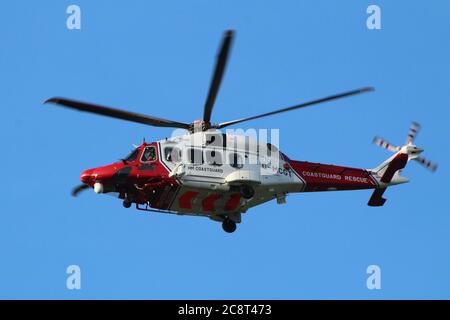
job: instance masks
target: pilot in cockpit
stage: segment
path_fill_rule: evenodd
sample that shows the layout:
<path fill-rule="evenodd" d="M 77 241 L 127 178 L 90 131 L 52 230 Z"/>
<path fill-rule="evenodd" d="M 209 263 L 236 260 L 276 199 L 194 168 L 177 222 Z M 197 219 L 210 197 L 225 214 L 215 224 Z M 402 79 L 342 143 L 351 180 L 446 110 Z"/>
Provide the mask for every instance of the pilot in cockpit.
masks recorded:
<path fill-rule="evenodd" d="M 142 159 L 145 162 L 154 161 L 156 159 L 156 155 L 155 148 L 153 147 L 147 147 L 144 152 Z"/>

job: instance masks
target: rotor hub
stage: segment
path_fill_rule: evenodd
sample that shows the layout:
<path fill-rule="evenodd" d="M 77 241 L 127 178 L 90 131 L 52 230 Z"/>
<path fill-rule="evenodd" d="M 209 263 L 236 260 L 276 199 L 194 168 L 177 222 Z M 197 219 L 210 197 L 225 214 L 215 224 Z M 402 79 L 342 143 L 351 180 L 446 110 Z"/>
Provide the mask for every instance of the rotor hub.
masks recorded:
<path fill-rule="evenodd" d="M 192 133 L 198 132 L 202 132 L 207 130 L 211 128 L 211 123 L 203 120 L 194 120 L 190 125 L 188 130 Z"/>

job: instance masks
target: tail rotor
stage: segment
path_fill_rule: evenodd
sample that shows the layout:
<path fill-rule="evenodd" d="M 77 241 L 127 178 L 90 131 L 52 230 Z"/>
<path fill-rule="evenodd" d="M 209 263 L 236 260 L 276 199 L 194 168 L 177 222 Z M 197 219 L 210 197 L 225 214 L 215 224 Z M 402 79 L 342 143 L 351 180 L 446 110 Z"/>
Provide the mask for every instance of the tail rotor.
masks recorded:
<path fill-rule="evenodd" d="M 421 128 L 420 124 L 416 122 L 412 122 L 405 145 L 401 147 L 394 145 L 379 137 L 375 137 L 372 142 L 377 145 L 394 153 L 401 153 L 408 154 L 408 160 L 414 160 L 418 162 L 426 168 L 433 172 L 437 170 L 438 165 L 418 155 L 423 152 L 423 149 L 417 147 L 414 143 L 416 137 Z"/>

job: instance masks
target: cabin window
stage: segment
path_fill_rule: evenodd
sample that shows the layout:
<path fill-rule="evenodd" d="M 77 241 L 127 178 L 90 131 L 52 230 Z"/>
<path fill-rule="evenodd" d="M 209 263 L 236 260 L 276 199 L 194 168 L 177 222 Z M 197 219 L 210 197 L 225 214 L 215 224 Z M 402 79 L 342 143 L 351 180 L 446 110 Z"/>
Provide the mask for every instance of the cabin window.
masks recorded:
<path fill-rule="evenodd" d="M 128 162 L 132 162 L 136 161 L 139 153 L 139 149 L 137 148 L 133 150 L 127 157 L 122 160 L 124 160 Z"/>
<path fill-rule="evenodd" d="M 164 158 L 166 161 L 175 162 L 180 162 L 181 160 L 181 151 L 179 148 L 175 147 L 166 147 L 164 150 Z"/>
<path fill-rule="evenodd" d="M 141 162 L 145 163 L 148 162 L 152 162 L 156 160 L 156 148 L 153 146 L 146 146 L 144 150 L 141 157 Z"/>
<path fill-rule="evenodd" d="M 233 153 L 229 155 L 230 165 L 231 167 L 239 169 L 243 167 L 243 161 L 241 155 L 240 155 L 237 153 Z"/>
<path fill-rule="evenodd" d="M 222 153 L 218 151 L 214 150 L 205 150 L 205 156 L 206 160 L 205 162 L 210 165 L 221 166 L 223 163 L 222 157 Z"/>
<path fill-rule="evenodd" d="M 187 151 L 188 158 L 188 162 L 194 164 L 202 164 L 203 162 L 203 151 L 200 149 L 189 148 Z"/>

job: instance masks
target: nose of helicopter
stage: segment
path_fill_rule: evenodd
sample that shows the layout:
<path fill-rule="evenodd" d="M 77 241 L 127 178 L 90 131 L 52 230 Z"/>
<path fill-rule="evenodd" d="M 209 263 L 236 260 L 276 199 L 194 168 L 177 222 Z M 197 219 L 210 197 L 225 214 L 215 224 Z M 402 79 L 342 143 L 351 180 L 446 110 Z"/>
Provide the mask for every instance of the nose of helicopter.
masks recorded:
<path fill-rule="evenodd" d="M 92 181 L 95 180 L 95 172 L 94 174 L 95 169 L 90 169 L 83 171 L 80 175 L 80 179 L 83 183 L 87 184 Z"/>
<path fill-rule="evenodd" d="M 102 181 L 110 179 L 114 174 L 117 170 L 117 167 L 114 165 L 109 165 L 101 167 L 90 169 L 83 171 L 80 175 L 80 181 L 86 184 L 90 184 L 97 181 Z"/>

